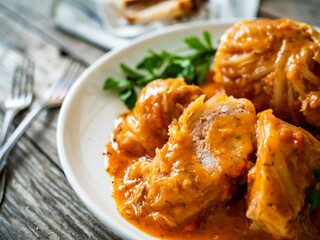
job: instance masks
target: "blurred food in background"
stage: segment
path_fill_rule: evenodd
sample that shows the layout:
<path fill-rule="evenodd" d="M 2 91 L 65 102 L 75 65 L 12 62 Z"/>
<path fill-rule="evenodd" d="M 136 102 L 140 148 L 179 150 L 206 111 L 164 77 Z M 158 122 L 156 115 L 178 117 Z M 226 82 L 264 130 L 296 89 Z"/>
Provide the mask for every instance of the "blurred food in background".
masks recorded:
<path fill-rule="evenodd" d="M 51 16 L 56 27 L 75 36 L 79 37 L 100 47 L 108 50 L 113 48 L 126 46 L 130 44 L 130 40 L 149 32 L 154 31 L 173 24 L 180 23 L 184 23 L 214 19 L 224 19 L 228 21 L 231 19 L 251 19 L 257 16 L 260 0 L 246 0 L 244 5 L 243 0 L 55 0 L 51 10 Z"/>
<path fill-rule="evenodd" d="M 148 22 L 158 20 L 162 20 L 178 18 L 182 16 L 191 15 L 196 13 L 208 0 L 147 0 L 149 1 L 141 0 L 111 0 L 112 4 L 121 11 L 128 21 L 130 23 Z"/>

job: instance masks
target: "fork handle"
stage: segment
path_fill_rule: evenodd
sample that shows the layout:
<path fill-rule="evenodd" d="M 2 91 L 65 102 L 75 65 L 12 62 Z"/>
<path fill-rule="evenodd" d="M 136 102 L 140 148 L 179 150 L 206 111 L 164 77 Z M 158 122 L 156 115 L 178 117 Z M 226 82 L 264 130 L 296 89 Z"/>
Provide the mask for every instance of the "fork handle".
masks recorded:
<path fill-rule="evenodd" d="M 1 147 L 4 143 L 10 130 L 11 125 L 14 117 L 15 117 L 18 112 L 16 109 L 8 109 L 5 113 L 5 115 L 2 130 L 0 138 L 0 145 Z"/>
<path fill-rule="evenodd" d="M 31 124 L 33 121 L 45 107 L 46 106 L 41 105 L 37 105 L 33 110 L 29 112 L 26 116 L 17 127 L 8 139 L 0 149 L 0 173 L 2 172 L 7 162 L 6 157 L 7 154 L 9 153 L 16 143 L 24 133 Z"/>

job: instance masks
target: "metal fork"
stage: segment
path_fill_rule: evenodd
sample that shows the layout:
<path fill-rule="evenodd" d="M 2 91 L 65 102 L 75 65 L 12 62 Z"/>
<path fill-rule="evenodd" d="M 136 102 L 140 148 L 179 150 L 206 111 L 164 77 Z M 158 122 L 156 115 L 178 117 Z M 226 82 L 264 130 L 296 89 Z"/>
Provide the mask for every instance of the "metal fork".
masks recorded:
<path fill-rule="evenodd" d="M 21 111 L 25 109 L 31 105 L 33 97 L 33 88 L 34 78 L 33 80 L 34 72 L 34 63 L 29 58 L 24 57 L 21 65 L 19 65 L 15 68 L 13 77 L 12 81 L 11 94 L 9 98 L 7 98 L 4 104 L 5 110 L 5 114 L 2 131 L 0 137 L 0 146 L 2 146 L 7 136 L 14 117 Z"/>
<path fill-rule="evenodd" d="M 42 103 L 37 104 L 33 110 L 25 117 L 5 143 L 0 150 L 0 171 L 1 173 L 7 163 L 6 156 L 9 153 L 16 143 L 33 121 L 39 114 L 43 110 L 53 108 L 60 107 L 65 97 L 72 85 L 74 81 L 86 67 L 82 61 L 75 59 L 70 59 L 65 69 L 64 73 L 57 81 L 53 83 L 46 95 L 47 96 L 46 100 Z"/>
<path fill-rule="evenodd" d="M 13 78 L 12 79 L 11 94 L 6 100 L 4 104 L 5 110 L 5 115 L 2 130 L 0 137 L 0 148 L 5 141 L 10 130 L 11 125 L 14 118 L 19 112 L 25 109 L 31 105 L 33 97 L 34 69 L 34 64 L 32 60 L 24 56 L 22 59 L 21 65 L 17 65 L 14 70 Z M 6 177 L 6 169 L 0 175 L 0 204 L 2 201 L 5 189 Z"/>

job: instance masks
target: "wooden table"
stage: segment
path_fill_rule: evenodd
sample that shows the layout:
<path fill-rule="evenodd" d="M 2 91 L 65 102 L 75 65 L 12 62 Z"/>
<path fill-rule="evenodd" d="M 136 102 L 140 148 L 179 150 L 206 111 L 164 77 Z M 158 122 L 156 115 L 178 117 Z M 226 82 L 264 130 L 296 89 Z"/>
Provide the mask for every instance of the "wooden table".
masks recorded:
<path fill-rule="evenodd" d="M 0 209 L 0 239 L 120 239 L 93 216 L 80 201 L 70 186 L 61 167 L 56 147 L 56 124 L 59 110 L 53 110 L 46 113 L 41 114 L 40 118 L 30 127 L 9 156 L 8 174 L 6 195 Z M 0 38 L 18 46 L 35 59 L 36 65 L 35 77 L 36 81 L 35 91 L 38 98 L 41 98 L 41 94 L 61 73 L 65 60 L 61 50 L 66 49 L 73 54 L 79 55 L 90 64 L 106 52 L 83 41 L 63 33 L 55 28 L 50 20 L 50 8 L 53 0 L 0 0 Z M 320 25 L 320 1 L 316 0 L 261 0 L 259 16 L 275 18 L 285 17 L 315 25 Z M 10 88 L 10 79 L 0 78 L 0 98 L 1 104 L 6 97 Z M 4 112 L 0 107 L 0 124 L 2 123 Z M 15 124 L 19 123 L 20 118 L 16 119 Z"/>

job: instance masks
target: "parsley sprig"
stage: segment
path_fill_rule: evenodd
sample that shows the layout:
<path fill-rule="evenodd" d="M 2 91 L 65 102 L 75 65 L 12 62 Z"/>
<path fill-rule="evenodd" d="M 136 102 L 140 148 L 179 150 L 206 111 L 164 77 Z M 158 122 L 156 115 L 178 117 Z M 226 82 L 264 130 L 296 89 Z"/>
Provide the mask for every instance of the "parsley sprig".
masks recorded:
<path fill-rule="evenodd" d="M 143 87 L 152 81 L 157 79 L 176 78 L 184 78 L 188 84 L 194 84 L 200 86 L 204 84 L 209 70 L 212 64 L 216 50 L 213 46 L 211 36 L 209 32 L 205 31 L 203 34 L 203 41 L 196 37 L 189 37 L 183 40 L 187 47 L 178 53 L 170 52 L 164 50 L 158 53 L 152 50 L 149 50 L 149 55 L 145 57 L 142 61 L 138 63 L 135 70 L 123 63 L 120 64 L 120 68 L 126 77 L 125 79 L 112 77 L 108 77 L 105 82 L 103 88 L 106 90 L 110 89 L 119 92 L 118 98 L 124 101 L 129 109 L 133 108 L 137 99 L 137 94 L 134 87 Z"/>
<path fill-rule="evenodd" d="M 310 193 L 308 197 L 308 202 L 311 204 L 310 209 L 311 211 L 316 210 L 319 206 L 320 208 L 320 190 L 318 189 L 311 189 Z M 320 169 L 316 169 L 315 168 L 314 173 L 319 184 L 320 182 Z"/>

